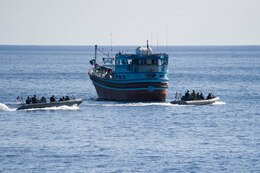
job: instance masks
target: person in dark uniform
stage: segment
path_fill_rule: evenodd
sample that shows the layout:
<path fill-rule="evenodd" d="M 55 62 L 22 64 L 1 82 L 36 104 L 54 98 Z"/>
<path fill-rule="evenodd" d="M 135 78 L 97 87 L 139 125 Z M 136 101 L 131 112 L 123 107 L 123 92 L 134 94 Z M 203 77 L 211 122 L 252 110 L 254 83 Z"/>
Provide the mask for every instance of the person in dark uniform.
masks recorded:
<path fill-rule="evenodd" d="M 65 97 L 64 96 L 60 98 L 59 101 L 65 101 Z"/>
<path fill-rule="evenodd" d="M 33 98 L 32 96 L 32 103 L 37 103 L 38 101 L 36 97 L 36 96 L 35 94 Z"/>
<path fill-rule="evenodd" d="M 65 102 L 66 101 L 70 100 L 69 96 L 66 96 L 65 98 Z"/>
<path fill-rule="evenodd" d="M 31 102 L 31 100 L 29 96 L 28 96 L 26 100 L 26 104 L 30 104 Z"/>
<path fill-rule="evenodd" d="M 50 102 L 55 102 L 56 100 L 53 94 L 51 98 L 50 96 Z"/>
<path fill-rule="evenodd" d="M 212 96 L 210 92 L 207 97 L 207 99 L 212 99 Z"/>
<path fill-rule="evenodd" d="M 194 89 L 191 95 L 192 96 L 192 100 L 196 100 L 196 93 Z"/>
<path fill-rule="evenodd" d="M 189 90 L 187 90 L 187 92 L 185 94 L 184 98 L 185 102 L 187 100 L 189 100 L 190 96 Z"/>
<path fill-rule="evenodd" d="M 196 95 L 196 100 L 200 100 L 200 98 L 199 91 Z"/>
<path fill-rule="evenodd" d="M 200 93 L 199 98 L 200 100 L 204 100 L 204 98 L 203 93 Z"/>
<path fill-rule="evenodd" d="M 42 97 L 40 101 L 40 103 L 47 103 L 47 101 L 45 97 Z"/>

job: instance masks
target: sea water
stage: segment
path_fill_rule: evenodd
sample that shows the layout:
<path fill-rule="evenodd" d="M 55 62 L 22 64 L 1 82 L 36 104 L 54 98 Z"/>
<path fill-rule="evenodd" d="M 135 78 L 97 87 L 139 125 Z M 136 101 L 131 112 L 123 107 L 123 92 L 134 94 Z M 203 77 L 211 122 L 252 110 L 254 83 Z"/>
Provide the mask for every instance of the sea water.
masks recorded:
<path fill-rule="evenodd" d="M 260 124 L 259 120 L 260 110 L 260 46 L 173 46 L 154 48 L 155 52 L 165 52 L 169 54 L 169 93 L 166 103 L 144 103 L 97 101 L 97 95 L 90 79 L 87 74 L 87 70 L 91 68 L 89 61 L 94 57 L 94 46 L 0 46 L 0 172 L 260 172 Z M 17 104 L 16 100 L 17 96 L 25 98 L 35 94 L 39 97 L 55 95 L 57 98 L 68 95 L 85 100 L 79 107 L 66 107 L 16 111 Z M 175 92 L 183 93 L 187 90 L 194 90 L 206 94 L 210 92 L 220 97 L 221 101 L 209 106 L 178 106 L 168 103 L 175 99 Z M 112 47 L 114 51 L 134 52 L 135 46 Z M 106 52 L 111 48 L 104 46 L 102 51 Z M 117 52 L 110 52 L 111 56 Z"/>

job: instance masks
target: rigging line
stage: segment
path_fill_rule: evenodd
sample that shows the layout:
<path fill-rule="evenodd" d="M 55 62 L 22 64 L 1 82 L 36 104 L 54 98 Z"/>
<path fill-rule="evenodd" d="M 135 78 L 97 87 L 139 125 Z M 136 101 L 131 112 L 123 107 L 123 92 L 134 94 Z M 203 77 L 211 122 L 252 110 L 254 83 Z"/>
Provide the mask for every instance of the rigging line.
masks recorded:
<path fill-rule="evenodd" d="M 111 50 L 109 51 L 113 52 L 113 45 L 112 47 L 113 43 L 112 40 L 113 42 L 112 38 L 113 40 L 113 36 L 111 32 L 110 34 L 110 43 L 111 49 L 110 47 Z"/>
<path fill-rule="evenodd" d="M 110 46 L 111 56 L 110 54 L 111 58 L 114 56 L 113 53 L 113 35 L 111 31 L 110 36 L 110 44 L 111 48 Z"/>
<path fill-rule="evenodd" d="M 106 56 L 109 57 L 109 54 L 104 53 L 103 51 L 98 48 L 97 50 L 99 51 Z"/>

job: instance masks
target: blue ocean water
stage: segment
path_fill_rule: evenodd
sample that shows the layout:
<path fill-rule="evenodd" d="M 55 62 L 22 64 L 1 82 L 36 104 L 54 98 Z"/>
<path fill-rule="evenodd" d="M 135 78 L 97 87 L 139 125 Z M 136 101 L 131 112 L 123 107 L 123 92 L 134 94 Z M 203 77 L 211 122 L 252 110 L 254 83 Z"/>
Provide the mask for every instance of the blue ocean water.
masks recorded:
<path fill-rule="evenodd" d="M 166 52 L 170 55 L 169 70 L 169 95 L 166 103 L 128 103 L 97 101 L 95 90 L 87 74 L 87 70 L 92 66 L 88 63 L 94 56 L 94 47 L 90 46 L 0 46 L 0 172 L 260 172 L 260 124 L 259 120 L 260 110 L 260 46 L 185 46 L 159 47 L 159 52 Z M 18 95 L 24 97 L 34 94 L 41 96 L 56 96 L 73 95 L 77 98 L 83 98 L 84 101 L 80 107 L 68 107 L 23 111 L 15 111 L 15 99 Z M 221 102 L 208 106 L 175 106 L 168 103 L 174 99 L 175 91 L 184 93 L 187 89 L 199 91 L 205 93 L 212 92 L 221 98 Z M 112 47 L 114 50 L 134 51 L 135 46 Z M 110 47 L 103 47 L 105 52 Z"/>

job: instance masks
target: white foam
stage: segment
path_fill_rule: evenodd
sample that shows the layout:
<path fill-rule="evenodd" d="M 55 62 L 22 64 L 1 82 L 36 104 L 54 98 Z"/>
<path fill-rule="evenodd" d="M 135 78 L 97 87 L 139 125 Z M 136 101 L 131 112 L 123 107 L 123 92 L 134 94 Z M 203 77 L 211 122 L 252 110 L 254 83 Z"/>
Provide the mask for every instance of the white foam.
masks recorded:
<path fill-rule="evenodd" d="M 65 106 L 53 107 L 40 108 L 26 109 L 20 111 L 29 111 L 44 110 L 73 110 L 71 111 L 75 110 L 79 110 L 80 109 L 79 106 L 75 105 L 71 106 L 67 106 L 63 105 Z"/>
<path fill-rule="evenodd" d="M 222 101 L 218 101 L 214 103 L 211 104 L 214 105 L 225 105 L 226 103 Z"/>
<path fill-rule="evenodd" d="M 16 109 L 14 108 L 10 108 L 6 105 L 2 103 L 0 103 L 0 111 L 10 111 L 8 112 L 12 111 L 16 111 Z"/>
<path fill-rule="evenodd" d="M 115 107 L 135 107 L 150 106 L 172 106 L 172 104 L 170 103 L 166 103 L 168 102 L 162 103 L 158 102 L 152 103 L 139 102 L 135 103 L 117 103 L 101 104 L 89 104 L 87 105 L 94 106 L 100 106 Z"/>
<path fill-rule="evenodd" d="M 90 103 L 86 105 L 92 106 L 96 106 L 113 107 L 134 107 L 151 106 L 197 106 L 195 105 L 184 105 L 172 104 L 169 102 L 156 102 L 150 103 L 142 102 L 126 103 L 119 103 L 115 102 L 109 103 L 102 102 L 100 103 L 92 103 L 94 104 Z M 218 101 L 209 105 L 222 105 L 226 104 L 226 103 L 222 101 Z"/>

